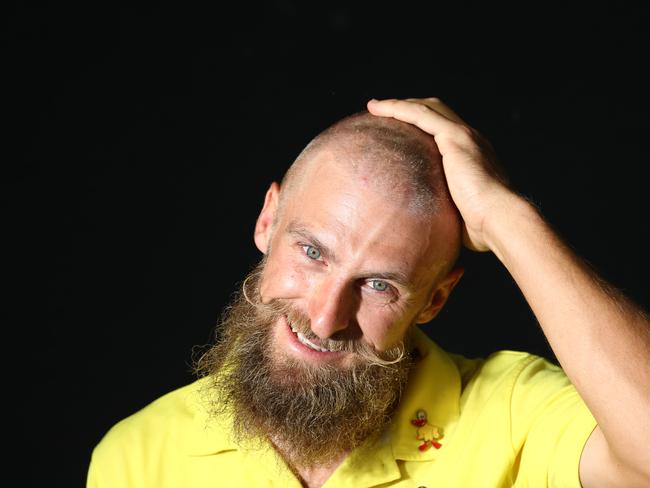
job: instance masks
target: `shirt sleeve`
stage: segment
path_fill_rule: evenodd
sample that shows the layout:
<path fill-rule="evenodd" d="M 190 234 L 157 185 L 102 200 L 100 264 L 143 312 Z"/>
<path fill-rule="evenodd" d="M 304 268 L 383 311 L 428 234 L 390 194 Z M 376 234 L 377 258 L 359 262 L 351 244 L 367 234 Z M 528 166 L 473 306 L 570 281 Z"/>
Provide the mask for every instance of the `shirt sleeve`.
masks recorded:
<path fill-rule="evenodd" d="M 515 468 L 515 486 L 538 486 L 563 488 L 580 487 L 579 472 L 580 457 L 587 440 L 596 426 L 596 421 L 572 384 L 560 368 L 539 357 L 529 356 L 523 363 L 512 388 L 511 403 L 511 431 L 513 448 L 517 453 L 517 462 Z"/>

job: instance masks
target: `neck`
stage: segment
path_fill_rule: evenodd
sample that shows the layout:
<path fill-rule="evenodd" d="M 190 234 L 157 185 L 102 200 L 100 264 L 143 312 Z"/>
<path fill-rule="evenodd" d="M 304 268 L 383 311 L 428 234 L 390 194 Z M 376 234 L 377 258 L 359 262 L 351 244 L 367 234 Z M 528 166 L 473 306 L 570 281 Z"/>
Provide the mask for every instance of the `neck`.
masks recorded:
<path fill-rule="evenodd" d="M 280 454 L 291 470 L 299 479 L 304 487 L 309 488 L 320 488 L 329 479 L 336 469 L 345 459 L 350 452 L 343 451 L 328 462 L 320 462 L 308 465 L 301 463 L 297 463 L 292 453 L 292 449 L 284 443 L 271 436 L 271 441 L 276 451 Z"/>

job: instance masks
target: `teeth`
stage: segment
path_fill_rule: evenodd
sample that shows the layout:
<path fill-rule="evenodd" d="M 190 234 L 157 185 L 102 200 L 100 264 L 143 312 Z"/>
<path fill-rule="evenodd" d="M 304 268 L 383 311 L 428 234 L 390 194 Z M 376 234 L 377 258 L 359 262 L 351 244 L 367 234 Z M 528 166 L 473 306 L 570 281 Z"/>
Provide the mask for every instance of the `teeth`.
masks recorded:
<path fill-rule="evenodd" d="M 291 329 L 295 334 L 300 342 L 314 350 L 321 352 L 332 352 L 327 349 L 320 347 L 314 344 L 310 341 L 299 331 L 297 329 L 293 324 L 289 324 Z"/>
<path fill-rule="evenodd" d="M 300 342 L 315 350 L 322 352 L 328 352 L 327 349 L 318 346 L 314 344 L 305 337 L 302 333 L 298 331 L 296 334 Z"/>

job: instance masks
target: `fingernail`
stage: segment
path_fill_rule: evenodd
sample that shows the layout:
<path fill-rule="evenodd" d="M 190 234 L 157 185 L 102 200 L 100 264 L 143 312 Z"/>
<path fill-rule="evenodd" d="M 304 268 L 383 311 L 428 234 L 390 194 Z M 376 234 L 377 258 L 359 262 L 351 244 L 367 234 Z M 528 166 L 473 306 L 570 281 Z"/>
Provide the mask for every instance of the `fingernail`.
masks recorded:
<path fill-rule="evenodd" d="M 377 99 L 373 98 L 369 100 L 369 103 L 373 103 L 378 101 Z"/>

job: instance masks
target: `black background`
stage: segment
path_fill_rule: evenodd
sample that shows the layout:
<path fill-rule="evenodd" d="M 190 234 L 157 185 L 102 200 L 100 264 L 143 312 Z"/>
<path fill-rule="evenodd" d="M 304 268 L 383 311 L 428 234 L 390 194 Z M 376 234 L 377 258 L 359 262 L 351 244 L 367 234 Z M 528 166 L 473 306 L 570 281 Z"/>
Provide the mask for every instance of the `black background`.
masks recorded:
<path fill-rule="evenodd" d="M 195 7 L 183 4 L 17 4 L 9 7 L 4 23 L 5 160 L 2 166 L 6 263 L 10 284 L 5 316 L 6 402 L 19 411 L 8 427 L 20 430 L 14 454 L 29 463 L 25 485 L 82 486 L 92 448 L 111 425 L 168 391 L 191 381 L 191 347 L 209 342 L 219 314 L 247 270 L 260 259 L 252 241 L 252 228 L 268 183 L 279 178 L 303 146 L 322 129 L 347 114 L 363 109 L 368 98 L 440 96 L 492 141 L 518 189 L 536 202 L 566 240 L 609 280 L 648 309 L 650 301 L 646 279 L 649 271 L 646 167 L 648 163 L 648 9 L 601 3 L 550 5 L 500 6 L 490 2 L 358 4 L 280 0 L 257 5 Z M 492 255 L 463 255 L 467 272 L 445 309 L 425 330 L 447 349 L 474 357 L 504 348 L 530 351 L 554 358 L 516 286 Z"/>

